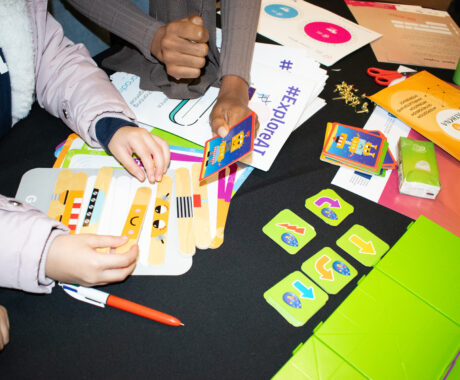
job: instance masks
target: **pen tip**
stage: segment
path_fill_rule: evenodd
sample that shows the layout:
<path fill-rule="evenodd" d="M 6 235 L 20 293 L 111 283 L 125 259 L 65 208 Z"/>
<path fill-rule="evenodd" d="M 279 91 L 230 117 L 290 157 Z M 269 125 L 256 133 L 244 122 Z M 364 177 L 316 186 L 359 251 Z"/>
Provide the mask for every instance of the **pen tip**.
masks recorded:
<path fill-rule="evenodd" d="M 179 324 L 182 326 L 184 326 L 184 324 L 182 323 Z"/>

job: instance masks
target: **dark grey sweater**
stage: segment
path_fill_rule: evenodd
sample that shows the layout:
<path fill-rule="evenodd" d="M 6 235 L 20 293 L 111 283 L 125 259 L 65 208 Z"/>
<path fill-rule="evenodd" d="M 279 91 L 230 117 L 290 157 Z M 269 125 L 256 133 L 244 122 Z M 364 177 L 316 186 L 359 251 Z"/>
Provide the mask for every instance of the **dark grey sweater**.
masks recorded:
<path fill-rule="evenodd" d="M 125 47 L 118 53 L 106 59 L 102 64 L 111 70 L 133 73 L 141 77 L 140 87 L 145 90 L 161 90 L 170 98 L 186 99 L 199 97 L 212 85 L 218 85 L 222 75 L 237 75 L 249 83 L 249 76 L 260 9 L 261 0 L 221 0 L 222 26 L 222 47 L 221 54 L 217 51 L 215 30 L 216 26 L 216 0 L 150 0 L 149 16 L 129 0 L 65 0 L 84 15 L 101 26 L 132 44 L 134 47 Z M 152 39 L 159 27 L 171 21 L 186 18 L 191 14 L 196 14 L 201 16 L 210 35 L 208 59 L 200 77 L 187 83 L 177 83 L 170 80 L 163 65 L 150 52 Z"/>

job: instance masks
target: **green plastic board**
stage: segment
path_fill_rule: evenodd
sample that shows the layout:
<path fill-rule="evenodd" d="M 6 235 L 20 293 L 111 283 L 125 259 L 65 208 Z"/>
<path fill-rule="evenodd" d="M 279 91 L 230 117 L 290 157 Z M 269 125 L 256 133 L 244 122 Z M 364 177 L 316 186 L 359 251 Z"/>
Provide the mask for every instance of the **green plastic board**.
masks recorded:
<path fill-rule="evenodd" d="M 376 268 L 386 274 L 459 325 L 460 325 L 460 277 L 458 269 L 460 268 L 460 238 L 431 221 L 422 215 L 417 221 L 410 225 L 407 232 L 403 236 L 392 248 L 388 253 L 378 264 Z"/>
<path fill-rule="evenodd" d="M 362 375 L 339 356 L 332 351 L 314 336 L 313 336 L 299 348 L 297 348 L 292 357 L 277 373 L 272 380 L 291 380 L 295 379 L 301 380 L 305 379 L 312 380 L 336 380 L 354 379 L 352 380 L 366 379 Z"/>
<path fill-rule="evenodd" d="M 440 379 L 458 351 L 460 344 L 460 327 L 389 277 L 377 270 L 373 270 L 324 323 L 315 331 L 315 336 L 365 376 L 374 379 Z"/>

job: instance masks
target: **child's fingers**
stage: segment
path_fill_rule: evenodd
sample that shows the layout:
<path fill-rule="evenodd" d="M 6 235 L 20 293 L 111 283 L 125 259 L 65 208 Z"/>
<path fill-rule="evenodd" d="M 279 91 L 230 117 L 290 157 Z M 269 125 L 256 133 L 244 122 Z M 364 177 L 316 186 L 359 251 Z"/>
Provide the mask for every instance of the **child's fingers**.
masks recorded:
<path fill-rule="evenodd" d="M 136 262 L 132 262 L 129 266 L 122 268 L 112 269 L 104 271 L 104 275 L 103 276 L 105 283 L 120 282 L 124 280 L 134 271 L 136 264 Z"/>
<path fill-rule="evenodd" d="M 115 248 L 121 246 L 128 241 L 128 236 L 99 235 L 93 234 L 81 234 L 80 237 L 87 239 L 88 244 L 93 248 L 108 248 L 106 247 Z"/>
<path fill-rule="evenodd" d="M 159 181 L 161 180 L 164 164 L 164 157 L 161 153 L 161 148 L 155 139 L 154 140 L 150 134 L 143 141 L 142 148 L 140 148 L 140 152 L 136 151 L 136 155 L 140 158 L 143 164 L 147 174 L 150 182 Z"/>
<path fill-rule="evenodd" d="M 164 139 L 151 135 L 158 144 L 160 148 L 160 152 L 163 158 L 163 164 L 162 173 L 165 174 L 169 166 L 170 160 L 170 150 L 169 145 Z"/>
<path fill-rule="evenodd" d="M 139 249 L 137 244 L 134 244 L 127 252 L 120 254 L 115 254 L 99 253 L 99 262 L 100 266 L 104 271 L 106 270 L 121 269 L 130 267 L 134 264 L 135 265 L 138 257 Z"/>
<path fill-rule="evenodd" d="M 151 154 L 154 158 L 155 166 L 155 177 L 156 181 L 161 181 L 162 175 L 166 170 L 169 163 L 170 154 L 169 151 L 169 147 L 165 141 L 161 139 L 155 139 L 153 137 L 146 142 Z"/>
<path fill-rule="evenodd" d="M 132 153 L 125 150 L 120 150 L 118 153 L 112 152 L 116 157 L 118 160 L 130 174 L 137 178 L 140 182 L 144 182 L 145 176 L 143 170 L 136 164 L 132 156 Z"/>

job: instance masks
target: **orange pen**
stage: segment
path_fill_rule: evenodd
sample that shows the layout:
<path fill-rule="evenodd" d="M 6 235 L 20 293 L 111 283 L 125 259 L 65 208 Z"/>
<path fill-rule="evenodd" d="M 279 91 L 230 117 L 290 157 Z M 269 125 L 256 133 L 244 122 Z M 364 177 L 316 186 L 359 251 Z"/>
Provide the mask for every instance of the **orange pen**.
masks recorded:
<path fill-rule="evenodd" d="M 89 303 L 103 308 L 106 305 L 126 311 L 161 323 L 173 326 L 183 326 L 180 320 L 170 315 L 130 301 L 101 291 L 93 288 L 88 288 L 78 285 L 59 283 L 59 284 L 67 294 L 81 301 Z"/>

